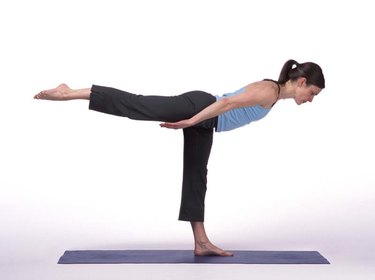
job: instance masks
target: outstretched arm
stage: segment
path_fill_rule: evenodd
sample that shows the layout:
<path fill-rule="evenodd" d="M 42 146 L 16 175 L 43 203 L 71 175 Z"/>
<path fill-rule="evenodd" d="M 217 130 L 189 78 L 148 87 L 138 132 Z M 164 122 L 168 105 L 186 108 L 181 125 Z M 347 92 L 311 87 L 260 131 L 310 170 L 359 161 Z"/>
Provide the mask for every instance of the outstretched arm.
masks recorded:
<path fill-rule="evenodd" d="M 159 125 L 162 127 L 171 128 L 175 129 L 179 129 L 188 127 L 193 126 L 207 119 L 209 119 L 219 115 L 231 109 L 231 103 L 230 103 L 228 98 L 223 98 L 213 103 L 192 117 L 192 118 L 176 122 L 170 123 L 172 122 L 166 122 Z"/>
<path fill-rule="evenodd" d="M 205 120 L 215 117 L 228 111 L 237 108 L 250 106 L 261 105 L 265 102 L 265 96 L 263 91 L 258 89 L 254 90 L 250 84 L 243 93 L 233 96 L 227 98 L 223 98 L 210 105 L 191 118 L 177 122 L 166 122 L 159 125 L 162 127 L 177 129 L 193 126 Z"/>

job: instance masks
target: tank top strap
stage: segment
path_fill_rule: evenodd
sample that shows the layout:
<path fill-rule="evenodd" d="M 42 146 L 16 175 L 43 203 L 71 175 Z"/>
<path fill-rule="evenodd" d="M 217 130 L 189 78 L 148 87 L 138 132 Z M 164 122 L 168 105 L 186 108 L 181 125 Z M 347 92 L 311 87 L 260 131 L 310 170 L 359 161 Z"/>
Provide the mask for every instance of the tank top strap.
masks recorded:
<path fill-rule="evenodd" d="M 270 79 L 263 79 L 263 81 L 270 81 L 276 83 L 276 84 L 278 87 L 278 91 L 277 100 L 273 103 L 271 107 L 273 107 L 275 103 L 276 103 L 279 98 L 280 92 L 280 86 L 278 82 L 274 80 Z"/>

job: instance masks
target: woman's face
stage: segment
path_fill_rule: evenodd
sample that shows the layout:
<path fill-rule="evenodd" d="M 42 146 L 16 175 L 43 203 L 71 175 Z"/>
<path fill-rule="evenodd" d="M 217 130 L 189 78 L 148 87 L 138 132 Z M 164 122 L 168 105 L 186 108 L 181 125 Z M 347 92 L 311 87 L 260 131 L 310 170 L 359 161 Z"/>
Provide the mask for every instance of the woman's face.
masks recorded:
<path fill-rule="evenodd" d="M 296 90 L 294 98 L 295 102 L 299 105 L 300 105 L 306 102 L 312 102 L 315 96 L 319 94 L 322 90 L 320 88 L 314 85 L 306 85 L 306 79 L 304 78 L 300 78 L 302 79 L 297 80 Z"/>

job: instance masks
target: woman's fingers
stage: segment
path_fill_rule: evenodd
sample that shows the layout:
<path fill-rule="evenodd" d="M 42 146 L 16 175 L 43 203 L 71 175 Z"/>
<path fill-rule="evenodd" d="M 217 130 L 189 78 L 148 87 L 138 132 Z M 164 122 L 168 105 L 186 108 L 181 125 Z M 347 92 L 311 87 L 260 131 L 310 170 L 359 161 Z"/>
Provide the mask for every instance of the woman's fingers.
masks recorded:
<path fill-rule="evenodd" d="M 178 124 L 174 123 L 163 123 L 159 125 L 162 127 L 174 129 L 182 128 L 183 127 L 179 127 Z"/>
<path fill-rule="evenodd" d="M 161 123 L 160 126 L 163 127 L 173 129 L 180 129 L 188 127 L 192 125 L 189 120 L 181 120 L 183 121 L 175 122 L 169 122 Z"/>

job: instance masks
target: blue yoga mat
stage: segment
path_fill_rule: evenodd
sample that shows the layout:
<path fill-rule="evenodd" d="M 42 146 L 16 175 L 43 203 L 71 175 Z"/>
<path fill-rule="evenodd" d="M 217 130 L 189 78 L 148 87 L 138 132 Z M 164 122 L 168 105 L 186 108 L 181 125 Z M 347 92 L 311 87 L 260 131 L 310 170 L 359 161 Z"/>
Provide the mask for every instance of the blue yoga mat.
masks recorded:
<path fill-rule="evenodd" d="M 193 250 L 75 250 L 73 251 L 65 251 L 64 255 L 59 259 L 58 264 L 118 264 L 122 263 L 135 264 L 187 263 L 220 264 L 329 264 L 328 260 L 323 257 L 319 252 L 315 251 L 231 251 L 235 255 L 231 257 L 207 256 L 194 256 Z"/>

